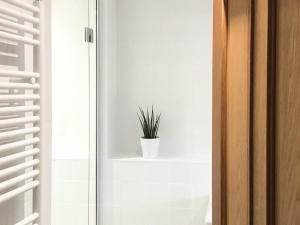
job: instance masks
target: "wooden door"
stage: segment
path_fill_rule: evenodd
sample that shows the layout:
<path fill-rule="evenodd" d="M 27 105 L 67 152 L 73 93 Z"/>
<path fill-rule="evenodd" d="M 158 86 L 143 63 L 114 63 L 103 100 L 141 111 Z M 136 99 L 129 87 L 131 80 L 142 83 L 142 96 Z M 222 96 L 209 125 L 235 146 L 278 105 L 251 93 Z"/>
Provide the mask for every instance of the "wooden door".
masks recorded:
<path fill-rule="evenodd" d="M 277 224 L 296 225 L 300 225 L 300 0 L 280 0 L 277 4 L 277 18 L 276 65 L 276 73 L 275 108 L 275 147 L 276 157 L 275 178 L 276 220 Z"/>
<path fill-rule="evenodd" d="M 214 0 L 213 81 L 213 225 L 300 225 L 300 220 L 300 12 L 300 0 Z"/>

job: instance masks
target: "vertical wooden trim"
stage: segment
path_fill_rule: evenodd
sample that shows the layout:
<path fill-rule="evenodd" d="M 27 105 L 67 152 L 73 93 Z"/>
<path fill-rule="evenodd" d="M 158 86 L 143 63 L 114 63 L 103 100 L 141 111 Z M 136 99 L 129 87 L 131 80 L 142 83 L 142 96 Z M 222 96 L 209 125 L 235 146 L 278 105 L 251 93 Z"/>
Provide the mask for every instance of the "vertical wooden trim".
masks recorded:
<path fill-rule="evenodd" d="M 212 219 L 214 225 L 226 225 L 226 182 L 226 109 L 226 88 L 227 42 L 227 20 L 226 12 L 227 2 L 223 0 L 214 0 L 213 9 L 213 82 L 213 108 L 212 145 L 213 151 L 212 155 L 213 161 L 212 170 L 213 176 L 212 185 L 213 193 L 212 197 L 213 213 Z"/>
<path fill-rule="evenodd" d="M 251 211 L 250 188 L 251 176 L 250 167 L 251 147 L 250 143 L 251 125 L 250 121 L 251 117 L 250 101 L 251 95 L 251 34 L 252 30 L 251 26 L 252 4 L 251 0 L 230 0 L 228 3 L 227 16 L 228 20 L 227 39 L 227 123 L 226 135 L 227 137 L 226 144 L 226 170 L 227 176 L 226 180 L 227 208 L 227 223 L 230 225 L 249 225 L 251 221 L 250 215 Z"/>
<path fill-rule="evenodd" d="M 252 59 L 253 63 L 252 94 L 252 104 L 251 109 L 252 117 L 251 121 L 252 129 L 252 151 L 252 167 L 250 171 L 252 179 L 251 184 L 251 190 L 252 196 L 251 200 L 252 210 L 252 224 L 257 225 L 264 225 L 275 224 L 275 173 L 275 151 L 274 147 L 275 133 L 274 134 L 275 126 L 274 116 L 275 110 L 275 103 L 274 99 L 275 95 L 276 46 L 276 1 L 272 0 L 254 0 L 253 21 L 252 44 L 253 55 Z"/>
<path fill-rule="evenodd" d="M 268 75 L 267 82 L 268 82 L 267 89 L 267 160 L 266 158 L 267 169 L 267 224 L 271 224 L 275 225 L 276 223 L 275 212 L 276 214 L 276 193 L 276 179 L 276 163 L 275 141 L 276 135 L 275 131 L 276 129 L 276 118 L 275 114 L 276 110 L 275 100 L 276 92 L 276 50 L 277 28 L 276 30 L 277 22 L 277 0 L 268 0 L 268 37 L 267 44 L 268 48 L 267 77 Z"/>
<path fill-rule="evenodd" d="M 250 3 L 250 33 L 249 60 L 250 60 L 249 64 L 250 68 L 249 69 L 249 95 L 248 99 L 249 103 L 249 143 L 248 142 L 249 148 L 249 167 L 248 165 L 249 182 L 249 225 L 253 225 L 254 216 L 254 206 L 253 202 L 254 194 L 254 177 L 252 172 L 254 167 L 254 137 L 253 133 L 254 127 L 253 120 L 254 122 L 254 97 L 253 99 L 254 91 L 254 70 L 255 70 L 254 66 L 255 48 L 254 50 L 255 38 L 254 40 L 255 35 L 254 31 L 255 27 L 255 13 L 256 13 L 255 9 L 256 7 L 255 0 L 251 0 Z"/>
<path fill-rule="evenodd" d="M 251 200 L 252 208 L 252 224 L 257 225 L 268 225 L 267 222 L 267 168 L 266 164 L 267 156 L 267 110 L 267 104 L 268 98 L 267 94 L 268 80 L 267 69 L 268 57 L 268 0 L 255 0 L 253 18 L 253 39 L 252 37 L 253 49 L 253 68 L 252 81 L 253 85 L 252 100 L 252 104 L 251 108 L 252 112 L 252 122 L 251 120 L 252 128 L 252 166 L 251 170 L 252 184 L 252 196 Z"/>
<path fill-rule="evenodd" d="M 276 172 L 275 132 L 276 108 L 275 102 L 276 78 L 276 52 L 277 0 L 214 0 L 214 25 L 213 48 L 213 225 L 242 224 L 261 225 L 276 224 Z M 243 200 L 233 199 L 234 195 Z M 240 173 L 235 172 L 235 168 L 240 169 Z M 240 180 L 236 177 L 231 176 L 240 176 Z M 248 121 L 244 123 L 243 119 Z"/>
<path fill-rule="evenodd" d="M 276 56 L 276 67 L 274 72 L 276 78 L 275 83 L 275 100 L 274 104 L 275 112 L 275 130 L 274 137 L 275 142 L 274 147 L 275 152 L 273 152 L 275 160 L 274 171 L 273 177 L 275 185 L 274 191 L 276 195 L 273 196 L 275 204 L 275 224 L 282 225 L 296 225 L 300 224 L 300 181 L 299 177 L 300 171 L 300 81 L 300 0 L 277 0 L 277 5 L 274 7 L 276 11 L 276 25 L 274 26 L 276 38 L 276 51 L 274 55 Z"/>

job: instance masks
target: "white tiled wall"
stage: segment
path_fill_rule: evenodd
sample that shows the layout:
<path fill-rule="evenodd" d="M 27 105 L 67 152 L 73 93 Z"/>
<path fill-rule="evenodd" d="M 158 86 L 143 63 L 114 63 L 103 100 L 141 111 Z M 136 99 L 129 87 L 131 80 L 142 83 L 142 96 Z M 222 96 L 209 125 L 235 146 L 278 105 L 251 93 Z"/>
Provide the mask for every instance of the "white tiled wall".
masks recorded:
<path fill-rule="evenodd" d="M 211 187 L 211 167 L 209 162 L 179 162 L 175 161 L 165 162 L 142 162 L 135 161 L 133 162 L 107 159 L 102 179 L 103 183 L 101 187 L 101 225 L 204 225 L 205 217 L 208 205 Z"/>
<path fill-rule="evenodd" d="M 88 160 L 86 159 L 62 159 L 58 160 L 53 160 L 52 169 L 53 176 L 52 177 L 52 225 L 86 225 L 90 219 L 91 223 L 89 224 L 94 224 L 95 216 L 88 216 L 91 211 L 92 213 L 95 209 L 95 198 L 91 198 L 91 196 L 96 196 L 94 195 L 95 187 L 95 182 L 89 182 L 89 178 L 88 173 L 89 173 Z M 90 180 L 94 180 L 96 174 L 90 174 Z"/>
<path fill-rule="evenodd" d="M 207 210 L 211 186 L 211 166 L 209 162 L 171 161 L 126 161 L 110 159 L 102 159 L 101 196 L 100 217 L 101 221 L 101 225 L 204 225 L 205 214 Z M 52 225 L 83 225 L 87 224 L 89 212 L 95 212 L 95 198 L 90 196 L 95 196 L 94 191 L 95 184 L 92 181 L 88 186 L 88 161 L 83 159 L 79 160 L 69 159 L 53 160 L 52 203 Z M 94 224 L 95 215 L 90 215 L 90 224 Z M 96 175 L 91 173 L 91 180 L 95 180 L 94 177 Z"/>

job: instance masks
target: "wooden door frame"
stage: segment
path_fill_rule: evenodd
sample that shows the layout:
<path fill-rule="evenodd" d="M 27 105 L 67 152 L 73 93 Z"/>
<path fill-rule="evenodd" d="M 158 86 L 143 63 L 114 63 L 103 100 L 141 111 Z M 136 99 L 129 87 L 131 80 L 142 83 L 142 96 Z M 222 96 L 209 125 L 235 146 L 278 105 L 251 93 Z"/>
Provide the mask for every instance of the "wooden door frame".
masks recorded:
<path fill-rule="evenodd" d="M 213 65 L 212 69 L 213 75 L 213 93 L 212 97 L 213 102 L 212 107 L 212 170 L 212 210 L 213 216 L 212 221 L 214 225 L 224 225 L 226 220 L 226 175 L 225 171 L 226 165 L 225 166 L 226 161 L 224 151 L 226 144 L 226 115 L 225 117 L 226 109 L 226 62 L 227 28 L 227 24 L 225 10 L 225 2 L 222 0 L 214 0 L 213 3 Z"/>
<path fill-rule="evenodd" d="M 275 160 L 275 99 L 276 85 L 275 81 L 276 67 L 276 4 L 276 0 L 214 0 L 213 11 L 213 93 L 212 146 L 213 150 L 212 157 L 212 175 L 212 183 L 213 225 L 231 225 L 233 220 L 227 217 L 237 217 L 237 224 L 250 224 L 265 225 L 274 224 L 275 219 L 275 173 L 276 169 Z M 228 103 L 232 95 L 240 92 L 229 90 L 236 85 L 242 84 L 237 82 L 233 85 L 235 76 L 231 75 L 240 70 L 231 70 L 234 66 L 232 59 L 234 50 L 230 39 L 237 39 L 238 34 L 245 39 L 243 51 L 236 54 L 246 54 L 245 60 L 242 62 L 246 68 L 239 77 L 247 89 L 235 102 Z M 236 149 L 245 152 L 243 158 L 247 164 L 242 171 L 247 178 L 243 185 L 232 187 L 232 172 L 228 167 L 232 168 L 234 161 L 227 157 L 237 153 L 230 153 L 231 149 L 228 149 L 228 145 L 232 147 L 232 139 L 238 139 L 244 134 L 243 144 Z M 239 111 L 247 121 L 242 127 L 238 125 L 237 129 L 243 129 L 243 133 L 232 133 L 232 123 L 236 123 L 229 112 L 236 112 L 237 108 L 234 104 L 244 102 L 244 111 Z M 238 10 L 243 16 L 238 25 L 246 27 L 245 34 L 232 27 Z M 235 189 L 237 197 L 247 201 L 243 206 L 240 202 L 235 203 L 230 197 L 231 189 Z M 238 215 L 232 215 L 239 211 L 243 211 Z M 228 178 L 231 179 L 228 185 Z"/>

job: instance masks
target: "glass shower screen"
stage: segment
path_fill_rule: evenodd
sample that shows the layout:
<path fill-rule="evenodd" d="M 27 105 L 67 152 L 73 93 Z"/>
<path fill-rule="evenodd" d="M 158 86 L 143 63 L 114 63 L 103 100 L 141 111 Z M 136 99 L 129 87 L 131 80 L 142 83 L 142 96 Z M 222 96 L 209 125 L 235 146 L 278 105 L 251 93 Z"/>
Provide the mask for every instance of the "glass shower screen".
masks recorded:
<path fill-rule="evenodd" d="M 96 94 L 95 43 L 90 43 L 85 40 L 85 31 L 87 27 L 94 29 L 96 21 L 96 1 L 80 0 L 52 0 L 52 95 L 52 150 L 52 225 L 63 225 L 67 224 L 78 225 L 95 225 L 96 218 L 95 213 L 96 208 L 95 179 L 96 142 L 95 138 L 96 132 L 96 100 Z"/>

